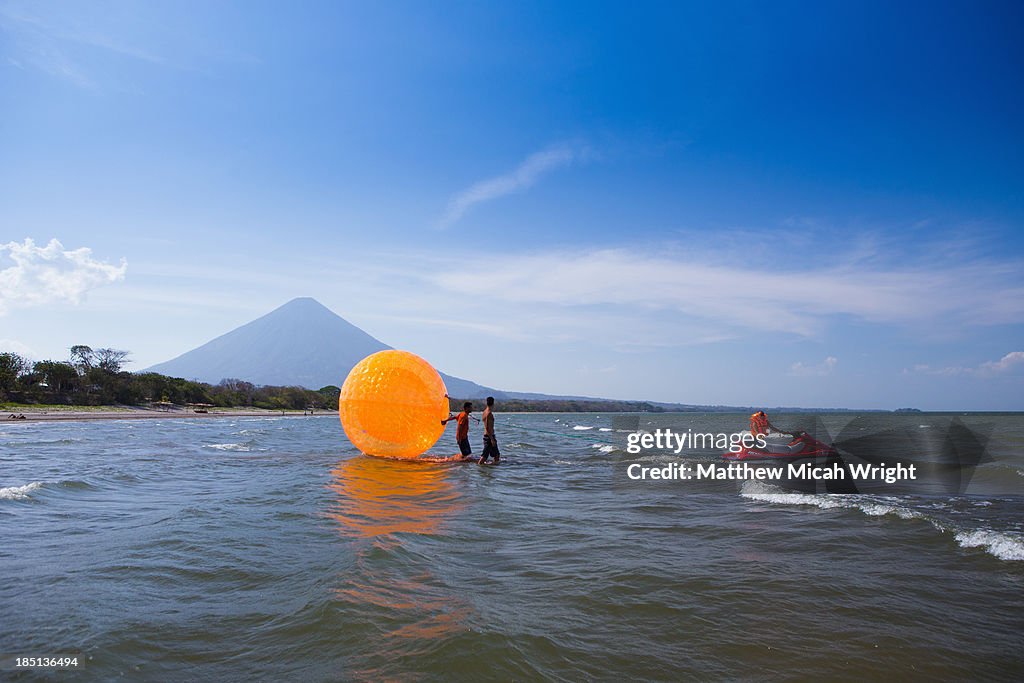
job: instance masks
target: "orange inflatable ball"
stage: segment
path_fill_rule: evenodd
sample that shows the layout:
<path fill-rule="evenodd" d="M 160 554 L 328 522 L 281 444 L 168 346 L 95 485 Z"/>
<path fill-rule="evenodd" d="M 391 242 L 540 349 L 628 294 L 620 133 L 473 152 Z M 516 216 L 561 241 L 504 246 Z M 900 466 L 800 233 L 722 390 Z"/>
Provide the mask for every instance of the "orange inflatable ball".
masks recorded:
<path fill-rule="evenodd" d="M 368 455 L 398 458 L 415 458 L 434 446 L 444 430 L 441 420 L 449 416 L 449 406 L 445 384 L 436 370 L 421 357 L 406 351 L 386 350 L 369 355 L 352 368 L 341 389 L 339 400 L 339 416 L 346 435 L 356 448 Z"/>

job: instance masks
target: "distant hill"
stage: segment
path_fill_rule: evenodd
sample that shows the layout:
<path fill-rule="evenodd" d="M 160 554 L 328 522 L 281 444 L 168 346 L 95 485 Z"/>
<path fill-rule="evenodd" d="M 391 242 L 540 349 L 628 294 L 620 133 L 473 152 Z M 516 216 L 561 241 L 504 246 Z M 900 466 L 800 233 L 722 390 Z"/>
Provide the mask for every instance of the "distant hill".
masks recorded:
<path fill-rule="evenodd" d="M 226 378 L 237 378 L 260 385 L 297 386 L 314 389 L 329 385 L 340 386 L 354 365 L 368 354 L 392 348 L 353 325 L 312 298 L 297 298 L 266 314 L 173 359 L 150 367 L 148 371 L 215 384 Z M 450 395 L 461 398 L 504 397 L 506 393 L 442 373 Z"/>
<path fill-rule="evenodd" d="M 241 379 L 258 385 L 299 386 L 315 390 L 328 385 L 340 386 L 354 365 L 368 354 L 392 348 L 353 325 L 312 298 L 297 298 L 258 318 L 175 358 L 146 369 L 166 375 L 215 384 L 226 378 Z M 492 396 L 501 400 L 518 400 L 519 409 L 531 410 L 530 401 L 568 401 L 586 405 L 592 401 L 594 410 L 648 409 L 684 412 L 749 412 L 754 408 L 651 402 L 648 408 L 641 407 L 641 402 L 628 402 L 590 397 L 503 391 L 441 373 L 452 399 L 476 399 Z M 780 412 L 823 412 L 815 409 L 776 408 Z M 597 406 L 597 402 L 621 404 Z"/>

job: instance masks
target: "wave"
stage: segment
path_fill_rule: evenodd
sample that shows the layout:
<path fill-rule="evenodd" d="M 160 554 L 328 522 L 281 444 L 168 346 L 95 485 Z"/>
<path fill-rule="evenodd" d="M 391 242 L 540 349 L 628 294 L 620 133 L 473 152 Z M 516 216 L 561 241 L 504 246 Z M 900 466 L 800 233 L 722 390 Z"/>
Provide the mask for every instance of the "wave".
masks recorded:
<path fill-rule="evenodd" d="M 249 435 L 257 436 L 258 435 L 265 435 L 268 431 L 264 428 L 257 428 L 255 427 L 251 429 L 245 428 L 233 433 L 234 434 L 242 436 Z"/>
<path fill-rule="evenodd" d="M 20 486 L 0 488 L 0 500 L 25 500 L 29 498 L 31 493 L 43 486 L 43 482 L 36 481 Z"/>
<path fill-rule="evenodd" d="M 574 425 L 573 430 L 583 431 L 586 430 L 590 430 L 594 428 L 592 426 Z"/>
<path fill-rule="evenodd" d="M 610 453 L 616 451 L 616 446 L 609 444 L 602 444 L 596 443 L 591 445 L 591 449 L 596 449 L 604 453 Z"/>
<path fill-rule="evenodd" d="M 881 516 L 891 514 L 903 519 L 924 519 L 941 533 L 952 533 L 957 544 L 964 548 L 984 548 L 988 553 L 1001 560 L 1012 561 L 1024 561 L 1024 536 L 987 529 L 959 529 L 892 501 L 859 495 L 814 494 L 782 492 L 772 485 L 756 481 L 745 481 L 740 494 L 746 498 L 775 504 L 812 505 L 822 509 L 856 509 L 869 516 Z M 947 509 L 946 505 L 933 503 L 929 507 L 935 509 Z M 983 501 L 973 505 L 986 507 L 992 503 Z"/>
<path fill-rule="evenodd" d="M 14 441 L 8 442 L 8 446 L 27 447 L 56 446 L 69 445 L 83 443 L 83 439 L 73 438 L 56 439 L 29 441 Z"/>
<path fill-rule="evenodd" d="M 267 449 L 252 448 L 253 442 L 249 440 L 248 442 L 236 443 L 224 443 L 204 444 L 203 448 L 206 448 L 223 451 L 241 452 L 262 451 Z"/>
<path fill-rule="evenodd" d="M 603 427 L 598 429 L 601 432 L 609 432 L 614 431 L 610 428 Z"/>
<path fill-rule="evenodd" d="M 870 516 L 881 516 L 892 514 L 903 519 L 911 519 L 921 517 L 920 513 L 890 501 L 870 498 L 859 495 L 816 494 L 783 492 L 770 484 L 752 480 L 743 482 L 741 495 L 746 498 L 776 504 L 803 505 L 811 505 L 824 509 L 833 509 L 837 508 L 856 509 Z"/>
<path fill-rule="evenodd" d="M 1016 537 L 1009 534 L 985 529 L 961 531 L 955 533 L 955 540 L 962 548 L 969 548 L 984 547 L 987 552 L 1001 560 L 1014 561 L 1024 560 L 1024 538 Z"/>

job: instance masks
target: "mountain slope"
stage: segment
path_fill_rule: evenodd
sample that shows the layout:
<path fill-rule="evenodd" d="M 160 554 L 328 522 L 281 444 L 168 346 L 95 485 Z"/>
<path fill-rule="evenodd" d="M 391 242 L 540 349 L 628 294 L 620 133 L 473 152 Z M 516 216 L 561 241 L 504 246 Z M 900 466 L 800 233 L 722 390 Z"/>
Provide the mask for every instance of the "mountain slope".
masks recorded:
<path fill-rule="evenodd" d="M 153 366 L 147 370 L 163 374 L 214 383 L 226 378 L 237 378 L 261 385 L 296 385 L 314 389 L 331 384 L 340 386 L 351 369 L 360 360 L 371 353 L 391 348 L 353 325 L 311 298 L 297 298 L 261 317 L 237 328 L 173 359 Z M 501 397 L 503 393 L 460 378 L 442 374 L 451 396 L 474 398 L 490 395 Z"/>

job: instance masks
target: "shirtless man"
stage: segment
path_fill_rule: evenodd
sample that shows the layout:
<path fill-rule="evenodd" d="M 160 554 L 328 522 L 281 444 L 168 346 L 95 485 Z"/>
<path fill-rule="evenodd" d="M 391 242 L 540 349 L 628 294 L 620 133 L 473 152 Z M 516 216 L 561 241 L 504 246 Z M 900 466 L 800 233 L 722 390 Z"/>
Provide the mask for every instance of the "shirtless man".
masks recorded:
<path fill-rule="evenodd" d="M 489 457 L 493 456 L 494 464 L 499 464 L 500 460 L 500 455 L 494 430 L 494 415 L 493 413 L 494 397 L 487 397 L 486 402 L 486 407 L 483 413 L 482 418 L 484 429 L 483 441 L 484 445 L 483 452 L 479 461 L 479 464 L 483 465 Z"/>

